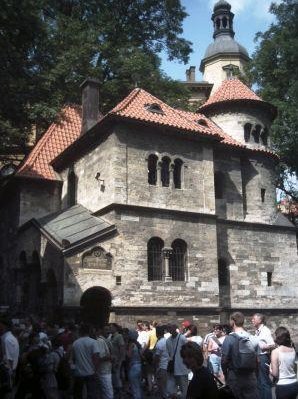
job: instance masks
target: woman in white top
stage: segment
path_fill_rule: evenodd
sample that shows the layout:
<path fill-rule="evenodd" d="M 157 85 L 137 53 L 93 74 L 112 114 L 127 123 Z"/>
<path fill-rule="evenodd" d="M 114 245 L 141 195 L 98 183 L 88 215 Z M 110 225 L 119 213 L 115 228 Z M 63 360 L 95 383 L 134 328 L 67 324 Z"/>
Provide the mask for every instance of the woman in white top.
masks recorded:
<path fill-rule="evenodd" d="M 275 332 L 275 341 L 278 347 L 272 351 L 271 356 L 271 361 L 270 370 L 272 375 L 278 379 L 276 387 L 276 399 L 296 399 L 298 392 L 298 384 L 296 376 L 295 368 L 296 352 L 291 339 L 289 331 L 284 327 L 279 327 Z"/>

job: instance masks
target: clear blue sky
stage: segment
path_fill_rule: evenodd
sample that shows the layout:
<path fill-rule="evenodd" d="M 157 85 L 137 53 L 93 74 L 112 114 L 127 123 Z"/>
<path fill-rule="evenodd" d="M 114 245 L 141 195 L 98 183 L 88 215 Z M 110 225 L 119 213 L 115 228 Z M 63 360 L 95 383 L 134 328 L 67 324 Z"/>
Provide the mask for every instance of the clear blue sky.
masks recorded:
<path fill-rule="evenodd" d="M 211 18 L 213 7 L 217 0 L 181 0 L 189 16 L 185 19 L 183 37 L 192 42 L 193 53 L 191 53 L 189 63 L 186 65 L 176 62 L 167 62 L 166 56 L 162 57 L 162 68 L 166 74 L 174 79 L 185 80 L 185 71 L 188 66 L 192 65 L 196 66 L 197 73 L 195 79 L 200 80 L 201 76 L 199 69 L 200 62 L 209 43 L 213 41 L 212 35 L 213 31 Z M 265 31 L 274 20 L 273 15 L 269 13 L 269 7 L 272 1 L 270 0 L 227 0 L 232 6 L 232 11 L 235 15 L 234 22 L 235 39 L 246 48 L 250 55 L 252 54 L 256 45 L 254 41 L 255 36 L 258 31 Z M 280 0 L 275 0 L 276 3 L 280 3 Z"/>

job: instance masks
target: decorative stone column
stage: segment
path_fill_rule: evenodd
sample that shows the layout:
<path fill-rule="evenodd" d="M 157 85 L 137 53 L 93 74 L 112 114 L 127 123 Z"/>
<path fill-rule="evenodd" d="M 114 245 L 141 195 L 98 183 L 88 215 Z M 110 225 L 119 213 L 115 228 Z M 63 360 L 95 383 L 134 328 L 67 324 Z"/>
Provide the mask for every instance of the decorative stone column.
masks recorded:
<path fill-rule="evenodd" d="M 170 276 L 169 263 L 170 256 L 172 255 L 173 251 L 173 249 L 169 247 L 170 248 L 164 247 L 162 251 L 164 259 L 165 269 L 165 282 L 170 282 L 172 281 L 172 277 Z"/>

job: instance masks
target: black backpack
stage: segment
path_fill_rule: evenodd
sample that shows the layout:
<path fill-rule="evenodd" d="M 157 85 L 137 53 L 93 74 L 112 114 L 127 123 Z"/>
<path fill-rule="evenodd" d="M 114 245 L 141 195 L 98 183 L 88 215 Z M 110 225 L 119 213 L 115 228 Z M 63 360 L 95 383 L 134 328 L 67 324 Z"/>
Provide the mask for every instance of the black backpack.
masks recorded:
<path fill-rule="evenodd" d="M 245 336 L 240 336 L 235 333 L 230 334 L 234 340 L 232 348 L 232 359 L 233 369 L 236 371 L 252 371 L 256 370 L 257 366 L 257 357 L 255 349 L 249 337 Z"/>
<path fill-rule="evenodd" d="M 62 355 L 57 351 L 55 351 L 59 357 L 59 362 L 57 370 L 55 374 L 56 379 L 57 381 L 58 389 L 64 391 L 69 389 L 71 380 L 71 369 L 68 361 L 65 356 L 66 355 Z"/>

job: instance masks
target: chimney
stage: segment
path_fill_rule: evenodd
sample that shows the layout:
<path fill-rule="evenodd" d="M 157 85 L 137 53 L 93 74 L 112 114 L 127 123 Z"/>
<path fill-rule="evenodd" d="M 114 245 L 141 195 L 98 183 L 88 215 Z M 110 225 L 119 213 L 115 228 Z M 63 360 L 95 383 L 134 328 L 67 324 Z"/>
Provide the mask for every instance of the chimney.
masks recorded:
<path fill-rule="evenodd" d="M 190 66 L 189 69 L 189 81 L 194 82 L 195 82 L 195 71 L 196 67 L 194 66 Z"/>
<path fill-rule="evenodd" d="M 80 86 L 82 93 L 82 120 L 81 135 L 85 134 L 91 128 L 98 122 L 100 114 L 99 109 L 99 83 L 100 83 L 97 79 L 87 78 Z"/>

